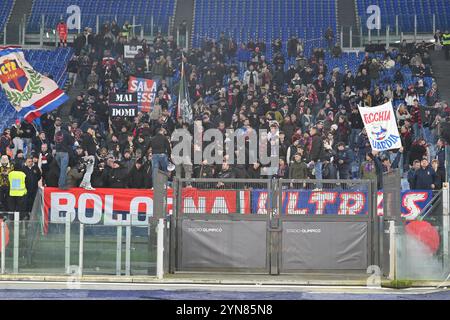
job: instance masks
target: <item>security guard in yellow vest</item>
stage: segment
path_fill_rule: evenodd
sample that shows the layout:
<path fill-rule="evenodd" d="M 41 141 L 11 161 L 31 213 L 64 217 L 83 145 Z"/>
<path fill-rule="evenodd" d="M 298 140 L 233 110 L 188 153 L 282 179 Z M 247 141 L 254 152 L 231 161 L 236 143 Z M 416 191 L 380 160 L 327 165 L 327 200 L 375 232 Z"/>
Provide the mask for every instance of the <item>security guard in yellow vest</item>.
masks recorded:
<path fill-rule="evenodd" d="M 445 55 L 446 60 L 450 60 L 450 32 L 447 30 L 442 36 L 442 44 L 444 49 Z"/>
<path fill-rule="evenodd" d="M 8 203 L 9 203 L 9 210 L 12 212 L 20 212 L 22 218 L 25 210 L 27 190 L 26 185 L 26 174 L 22 171 L 16 169 L 10 172 L 8 176 L 10 188 Z"/>

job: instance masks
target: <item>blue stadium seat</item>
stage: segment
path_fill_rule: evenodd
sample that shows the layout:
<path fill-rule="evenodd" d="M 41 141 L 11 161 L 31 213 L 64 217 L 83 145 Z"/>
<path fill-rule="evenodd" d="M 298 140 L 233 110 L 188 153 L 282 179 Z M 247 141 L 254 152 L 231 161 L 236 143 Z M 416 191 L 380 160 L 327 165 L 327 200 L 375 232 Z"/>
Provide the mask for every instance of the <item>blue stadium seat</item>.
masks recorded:
<path fill-rule="evenodd" d="M 291 35 L 295 35 L 307 41 L 312 40 L 322 42 L 324 32 L 329 26 L 336 32 L 336 13 L 335 0 L 323 0 L 319 1 L 309 0 L 267 0 L 249 1 L 227 0 L 196 0 L 194 32 L 194 46 L 200 46 L 202 39 L 206 36 L 217 39 L 222 31 L 227 33 L 239 42 L 245 42 L 252 38 L 264 38 L 267 43 L 268 52 L 267 57 L 272 58 L 271 39 L 280 38 L 285 43 Z M 306 54 L 316 44 L 306 42 Z M 241 34 L 240 29 L 241 27 L 245 32 Z"/>
<path fill-rule="evenodd" d="M 5 25 L 10 16 L 12 8 L 13 8 L 14 0 L 0 0 L 0 33 L 2 33 Z"/>
<path fill-rule="evenodd" d="M 396 24 L 396 17 L 394 13 L 398 13 L 399 17 L 399 25 L 400 31 L 407 32 L 414 32 L 414 15 L 417 15 L 417 29 L 419 33 L 433 32 L 433 22 L 432 15 L 436 14 L 436 28 L 442 30 L 450 27 L 450 1 L 446 0 L 431 0 L 427 1 L 417 0 L 394 0 L 390 1 L 384 0 L 357 0 L 358 12 L 364 22 L 368 17 L 366 11 L 368 6 L 373 5 L 377 5 L 381 8 L 382 29 L 385 30 L 386 26 L 390 25 L 392 30 Z"/>
<path fill-rule="evenodd" d="M 154 16 L 154 24 L 157 28 L 161 28 L 162 32 L 167 33 L 169 26 L 169 17 L 174 15 L 175 5 L 175 0 L 132 0 L 128 1 L 114 0 L 61 0 L 57 2 L 53 0 L 35 0 L 33 3 L 32 13 L 28 21 L 27 32 L 39 32 L 42 14 L 46 15 L 45 28 L 54 28 L 61 17 L 67 18 L 66 8 L 71 5 L 79 5 L 82 13 L 81 23 L 83 27 L 91 27 L 96 33 L 96 16 L 99 15 L 100 23 L 117 19 L 118 23 L 122 24 L 126 21 L 132 22 L 132 17 L 135 16 L 137 24 L 144 24 L 144 32 L 149 32 L 151 28 L 150 17 Z"/>

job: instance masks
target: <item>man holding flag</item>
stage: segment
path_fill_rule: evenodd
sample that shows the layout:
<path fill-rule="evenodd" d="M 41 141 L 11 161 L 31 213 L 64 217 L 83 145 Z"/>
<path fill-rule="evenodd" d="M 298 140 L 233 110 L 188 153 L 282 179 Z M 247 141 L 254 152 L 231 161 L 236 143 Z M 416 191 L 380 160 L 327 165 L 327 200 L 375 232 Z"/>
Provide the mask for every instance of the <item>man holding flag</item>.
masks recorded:
<path fill-rule="evenodd" d="M 402 145 L 392 104 L 391 101 L 383 105 L 369 108 L 359 107 L 359 111 L 363 120 L 371 146 L 373 151 L 385 151 L 402 148 Z"/>
<path fill-rule="evenodd" d="M 29 123 L 45 114 L 54 110 L 67 101 L 68 97 L 58 86 L 54 81 L 36 72 L 30 64 L 25 59 L 22 49 L 17 47 L 4 47 L 0 49 L 0 83 L 9 101 L 19 114 L 22 117 Z"/>
<path fill-rule="evenodd" d="M 359 107 L 359 111 L 361 115 L 372 150 L 372 151 L 369 155 L 375 162 L 377 170 L 378 184 L 378 188 L 382 189 L 383 184 L 382 167 L 380 159 L 377 156 L 379 152 L 393 150 L 402 148 L 402 143 L 397 124 L 393 108 L 392 102 L 390 101 L 382 105 L 369 108 Z"/>

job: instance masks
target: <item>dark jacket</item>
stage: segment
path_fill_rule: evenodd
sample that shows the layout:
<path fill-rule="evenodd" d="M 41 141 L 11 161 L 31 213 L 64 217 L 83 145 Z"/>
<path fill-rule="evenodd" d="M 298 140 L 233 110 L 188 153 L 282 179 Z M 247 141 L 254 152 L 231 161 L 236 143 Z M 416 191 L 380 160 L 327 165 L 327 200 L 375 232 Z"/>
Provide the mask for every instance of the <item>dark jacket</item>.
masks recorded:
<path fill-rule="evenodd" d="M 308 177 L 308 169 L 306 163 L 303 161 L 298 162 L 294 161 L 290 164 L 289 171 L 289 179 L 307 179 Z"/>
<path fill-rule="evenodd" d="M 127 168 L 125 168 L 121 164 L 119 168 L 110 169 L 112 170 L 108 173 L 107 180 L 107 186 L 110 188 L 127 188 L 128 184 L 128 172 Z"/>
<path fill-rule="evenodd" d="M 167 154 L 170 158 L 171 148 L 170 143 L 166 136 L 163 135 L 158 133 L 151 141 L 150 144 L 151 149 L 152 147 L 152 153 L 155 154 Z"/>
<path fill-rule="evenodd" d="M 146 185 L 146 172 L 144 166 L 141 166 L 139 170 L 135 165 L 134 165 L 130 171 L 128 177 L 128 186 L 129 188 L 138 189 L 144 189 Z"/>
<path fill-rule="evenodd" d="M 58 181 L 59 177 L 60 169 L 56 160 L 54 159 L 50 164 L 48 173 L 47 173 L 45 181 L 47 187 L 58 187 Z"/>
<path fill-rule="evenodd" d="M 95 156 L 96 154 L 97 149 L 97 145 L 94 139 L 91 134 L 87 133 L 84 133 L 82 137 L 82 142 L 81 144 L 83 148 L 83 150 L 87 151 L 88 155 L 91 156 Z"/>
<path fill-rule="evenodd" d="M 310 153 L 310 159 L 315 162 L 316 162 L 323 159 L 324 155 L 324 146 L 323 141 L 321 137 L 317 135 L 314 135 L 312 139 L 312 143 Z"/>
<path fill-rule="evenodd" d="M 23 166 L 23 169 L 22 169 L 26 176 L 26 186 L 28 193 L 33 193 L 37 192 L 38 188 L 38 182 L 40 181 L 41 177 L 41 171 L 37 165 L 33 165 L 30 169 L 28 166 Z"/>
<path fill-rule="evenodd" d="M 345 173 L 349 173 L 350 171 L 350 166 L 352 161 L 349 150 L 345 149 L 342 151 L 338 150 L 334 158 L 335 164 L 336 164 L 338 169 L 341 174 L 345 172 Z M 341 159 L 343 162 L 341 165 L 339 162 Z"/>
<path fill-rule="evenodd" d="M 54 141 L 55 143 L 55 148 L 56 152 L 65 152 L 69 153 L 72 151 L 72 147 L 74 143 L 74 141 L 73 137 L 69 134 L 67 130 L 63 129 L 55 133 Z"/>
<path fill-rule="evenodd" d="M 80 172 L 77 167 L 74 167 L 70 169 L 67 175 L 67 187 L 70 188 L 75 188 L 79 186 L 79 183 L 82 178 L 83 178 L 84 174 L 84 172 L 82 171 Z"/>
<path fill-rule="evenodd" d="M 417 170 L 414 176 L 413 183 L 413 190 L 430 190 L 434 189 L 430 185 L 435 184 L 436 176 L 436 174 L 433 169 L 430 166 L 425 169 L 421 168 Z"/>

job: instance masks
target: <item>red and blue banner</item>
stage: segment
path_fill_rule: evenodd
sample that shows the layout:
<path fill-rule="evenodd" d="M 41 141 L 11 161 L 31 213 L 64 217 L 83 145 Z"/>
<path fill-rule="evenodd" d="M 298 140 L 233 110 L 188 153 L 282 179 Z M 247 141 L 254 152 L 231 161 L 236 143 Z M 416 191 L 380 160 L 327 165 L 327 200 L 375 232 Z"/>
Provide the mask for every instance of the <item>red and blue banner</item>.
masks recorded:
<path fill-rule="evenodd" d="M 29 123 L 45 114 L 54 110 L 64 103 L 70 98 L 62 91 L 54 81 L 36 72 L 30 64 L 26 60 L 22 49 L 17 47 L 4 47 L 0 49 L 0 83 L 8 100 L 20 115 Z"/>
<path fill-rule="evenodd" d="M 132 93 L 136 92 L 138 96 L 138 107 L 140 111 L 147 113 L 151 112 L 154 101 L 156 97 L 157 92 L 158 82 L 156 81 L 143 78 L 139 78 L 134 76 L 130 76 L 128 84 L 128 92 Z"/>
<path fill-rule="evenodd" d="M 282 192 L 282 200 L 281 215 L 367 215 L 369 211 L 368 204 L 368 195 L 366 191 L 340 191 L 336 190 L 324 191 L 292 190 Z M 434 196 L 432 191 L 411 190 L 411 191 L 401 191 L 401 205 L 402 217 L 406 220 L 414 220 L 418 218 L 421 212 Z M 252 213 L 259 214 L 267 214 L 267 210 L 270 199 L 267 190 L 253 190 L 251 199 L 252 207 Z M 377 204 L 377 212 L 378 216 L 383 216 L 383 193 L 378 191 Z"/>
<path fill-rule="evenodd" d="M 133 189 L 104 189 L 100 188 L 94 191 L 89 191 L 79 188 L 67 190 L 61 190 L 57 188 L 44 188 L 42 194 L 42 216 L 44 233 L 48 230 L 48 223 L 66 223 L 66 212 L 72 212 L 71 221 L 77 221 L 86 224 L 121 225 L 131 225 L 136 226 L 148 224 L 148 218 L 153 216 L 153 190 Z M 268 214 L 267 210 L 270 199 L 267 190 L 205 190 L 194 188 L 186 188 L 182 190 L 179 215 L 186 214 L 196 215 L 205 214 Z M 353 191 L 333 190 L 327 191 L 289 190 L 282 193 L 281 215 L 321 215 L 366 216 L 369 212 L 368 191 Z M 433 195 L 432 191 L 403 191 L 401 195 L 402 217 L 406 220 L 414 220 L 420 217 L 421 210 L 431 201 Z M 167 203 L 167 214 L 172 214 L 173 196 L 173 190 L 168 188 Z M 383 195 L 380 191 L 377 202 L 377 215 L 383 215 Z"/>

